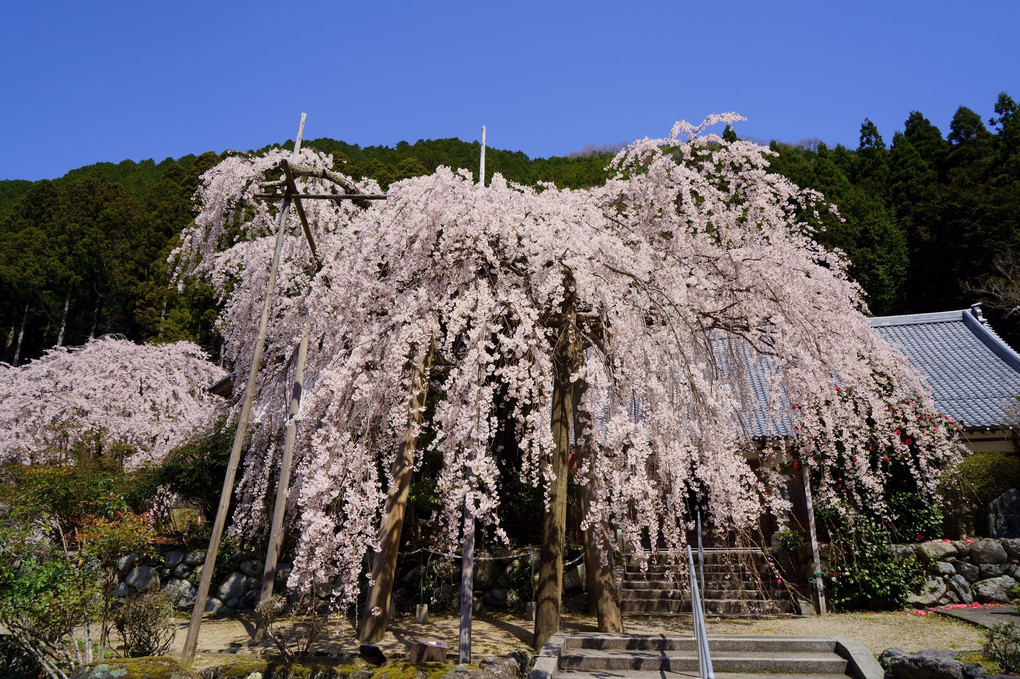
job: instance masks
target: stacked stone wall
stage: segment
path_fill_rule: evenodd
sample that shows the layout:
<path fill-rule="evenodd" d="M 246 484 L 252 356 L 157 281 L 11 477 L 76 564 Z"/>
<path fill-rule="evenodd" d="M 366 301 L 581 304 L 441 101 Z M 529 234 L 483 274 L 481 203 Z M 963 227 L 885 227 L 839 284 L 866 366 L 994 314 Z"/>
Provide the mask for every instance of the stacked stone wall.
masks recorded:
<path fill-rule="evenodd" d="M 981 603 L 1009 603 L 1011 589 L 1020 582 L 1020 538 L 995 539 L 985 538 L 974 540 L 943 540 L 926 542 L 915 545 L 894 545 L 894 554 L 899 556 L 914 555 L 925 570 L 925 581 L 909 600 L 910 604 L 918 606 Z"/>

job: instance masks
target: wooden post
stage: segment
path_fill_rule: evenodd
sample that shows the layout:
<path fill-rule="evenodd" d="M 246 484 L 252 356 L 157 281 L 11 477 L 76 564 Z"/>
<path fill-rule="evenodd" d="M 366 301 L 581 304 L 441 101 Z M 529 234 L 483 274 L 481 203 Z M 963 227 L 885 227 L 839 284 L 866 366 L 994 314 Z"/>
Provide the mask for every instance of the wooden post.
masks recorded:
<path fill-rule="evenodd" d="M 271 529 L 264 566 L 259 600 L 262 604 L 272 598 L 279 554 L 283 540 L 283 524 L 296 434 L 297 418 L 304 387 L 304 370 L 307 354 L 310 330 L 310 320 L 306 317 L 299 346 L 285 436 L 285 442 L 282 457 L 271 524 Z M 265 629 L 260 626 L 256 631 L 255 640 L 260 641 L 265 636 Z"/>
<path fill-rule="evenodd" d="M 486 129 L 484 124 L 481 129 L 481 141 L 480 162 L 479 183 L 481 186 L 485 186 L 485 161 L 486 139 Z"/>
<path fill-rule="evenodd" d="M 459 664 L 471 664 L 471 643 L 473 600 L 473 574 L 475 535 L 475 519 L 472 509 L 469 504 L 465 502 L 464 511 L 462 560 L 460 620 L 459 641 Z"/>
<path fill-rule="evenodd" d="M 182 654 L 182 666 L 189 669 L 194 659 L 202 619 L 228 510 L 241 450 L 243 446 L 253 401 L 255 385 L 262 358 L 270 313 L 274 297 L 276 279 L 286 232 L 286 222 L 291 201 L 285 197 L 279 216 L 275 246 L 255 348 L 236 432 L 225 476 L 217 513 L 212 530 L 192 615 Z M 295 157 L 300 149 L 306 114 L 302 113 L 294 150 Z"/>
<path fill-rule="evenodd" d="M 473 508 L 465 501 L 463 520 L 463 529 L 461 591 L 459 641 L 458 645 L 459 651 L 458 655 L 460 664 L 470 664 L 473 606 L 473 574 L 475 535 L 475 522 Z M 485 187 L 485 137 L 486 129 L 484 124 L 481 129 L 481 139 L 479 185 Z M 470 469 L 466 472 L 470 476 Z"/>
<path fill-rule="evenodd" d="M 820 555 L 817 536 L 809 474 L 807 465 L 802 464 L 803 480 L 810 537 L 815 575 L 814 581 L 816 584 L 819 603 L 819 615 L 827 615 Z"/>

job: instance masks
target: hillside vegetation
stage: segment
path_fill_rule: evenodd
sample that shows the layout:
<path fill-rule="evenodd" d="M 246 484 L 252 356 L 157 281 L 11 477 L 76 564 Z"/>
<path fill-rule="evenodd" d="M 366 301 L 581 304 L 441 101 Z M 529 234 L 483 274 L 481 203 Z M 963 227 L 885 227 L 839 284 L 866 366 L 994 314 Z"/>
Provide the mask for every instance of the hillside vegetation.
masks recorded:
<path fill-rule="evenodd" d="M 801 186 L 818 189 L 838 206 L 841 219 L 830 215 L 819 241 L 847 253 L 874 315 L 935 311 L 964 307 L 980 299 L 1009 307 L 1016 302 L 983 292 L 1008 286 L 1014 253 L 1020 253 L 1020 128 L 1017 103 L 1004 92 L 995 103 L 995 116 L 986 121 L 964 105 L 957 110 L 947 131 L 941 131 L 919 112 L 911 112 L 888 144 L 873 122 L 864 120 L 857 149 L 813 143 L 793 145 L 772 142 L 772 168 Z M 195 340 L 216 357 L 220 344 L 214 325 L 218 307 L 209 290 L 196 285 L 180 290 L 171 288 L 167 257 L 182 229 L 193 219 L 192 197 L 202 173 L 222 157 L 209 152 L 161 161 L 99 163 L 73 170 L 55 181 L 0 181 L 0 355 L 5 362 L 26 362 L 56 344 L 81 344 L 91 336 L 116 333 L 137 341 Z M 334 155 L 335 166 L 350 175 L 372 177 L 384 187 L 397 180 L 428 174 L 441 165 L 477 171 L 479 144 L 448 139 L 401 142 L 394 147 L 360 146 L 322 137 L 306 144 Z M 487 149 L 487 171 L 525 185 L 548 181 L 566 189 L 601 184 L 607 177 L 608 150 L 533 160 L 521 152 Z M 997 328 L 1009 339 L 1020 338 L 1020 324 L 991 309 Z"/>

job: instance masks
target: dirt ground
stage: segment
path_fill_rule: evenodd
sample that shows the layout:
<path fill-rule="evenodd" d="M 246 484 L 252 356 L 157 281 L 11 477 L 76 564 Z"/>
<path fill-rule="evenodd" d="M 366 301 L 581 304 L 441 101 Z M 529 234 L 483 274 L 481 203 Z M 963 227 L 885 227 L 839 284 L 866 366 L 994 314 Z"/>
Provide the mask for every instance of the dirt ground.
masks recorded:
<path fill-rule="evenodd" d="M 858 614 L 837 614 L 820 617 L 749 620 L 708 620 L 708 635 L 736 634 L 846 636 L 860 641 L 876 655 L 889 647 L 912 651 L 930 648 L 972 651 L 981 647 L 985 639 L 982 628 L 933 614 L 923 616 L 901 613 L 862 613 Z M 194 667 L 198 668 L 267 655 L 278 655 L 271 641 L 253 642 L 254 627 L 248 618 L 206 618 L 202 624 Z M 520 616 L 484 614 L 475 615 L 472 626 L 472 658 L 477 660 L 489 655 L 499 655 L 530 648 L 533 629 L 533 622 Z M 379 647 L 389 659 L 405 657 L 414 637 L 427 637 L 445 640 L 454 658 L 458 650 L 459 619 L 455 616 L 430 616 L 429 623 L 417 624 L 411 615 L 401 615 L 393 622 Z M 327 628 L 312 647 L 312 657 L 350 662 L 357 661 L 359 645 L 350 622 L 341 620 Z M 692 634 L 689 621 L 654 620 L 626 620 L 627 633 L 683 635 Z M 562 628 L 567 631 L 597 632 L 594 617 L 569 615 L 564 617 Z M 188 621 L 181 619 L 173 653 L 179 655 L 186 635 Z M 285 633 L 296 639 L 301 633 L 305 623 L 292 621 L 283 626 Z"/>

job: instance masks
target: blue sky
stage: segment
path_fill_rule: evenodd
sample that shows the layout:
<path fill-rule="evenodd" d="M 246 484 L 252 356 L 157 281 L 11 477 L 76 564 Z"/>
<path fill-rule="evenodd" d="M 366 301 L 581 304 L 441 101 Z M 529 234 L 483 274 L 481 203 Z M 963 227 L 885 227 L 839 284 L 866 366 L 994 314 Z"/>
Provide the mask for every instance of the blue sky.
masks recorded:
<path fill-rule="evenodd" d="M 126 2 L 33 0 L 5 6 L 0 51 L 0 179 L 49 179 L 86 164 L 255 148 L 293 137 L 301 111 L 309 114 L 305 137 L 332 137 L 365 146 L 452 136 L 474 141 L 485 123 L 489 146 L 522 151 L 533 157 L 565 154 L 586 146 L 665 135 L 677 118 L 699 121 L 711 112 L 737 111 L 749 119 L 736 129 L 741 136 L 794 142 L 811 137 L 856 148 L 861 121 L 870 116 L 888 144 L 911 110 L 919 110 L 945 132 L 956 107 L 966 104 L 987 119 L 1001 90 L 1020 99 L 1020 1 L 994 0 L 977 4 L 940 1 L 773 2 L 740 0 L 726 3 L 652 2 L 368 2 Z"/>

